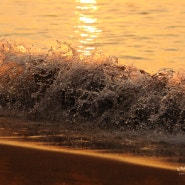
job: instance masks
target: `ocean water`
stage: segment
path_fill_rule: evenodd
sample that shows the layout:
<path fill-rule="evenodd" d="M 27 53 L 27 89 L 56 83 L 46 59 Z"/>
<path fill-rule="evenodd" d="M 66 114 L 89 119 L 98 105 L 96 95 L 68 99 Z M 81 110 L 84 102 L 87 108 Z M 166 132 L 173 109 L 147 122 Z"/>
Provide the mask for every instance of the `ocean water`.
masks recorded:
<path fill-rule="evenodd" d="M 70 44 L 84 55 L 88 55 L 96 50 L 100 50 L 107 55 L 114 55 L 118 57 L 120 64 L 134 65 L 139 68 L 151 73 L 155 73 L 162 68 L 183 69 L 184 65 L 185 54 L 184 50 L 185 44 L 185 10 L 184 12 L 185 1 L 166 0 L 162 1 L 158 0 L 152 0 L 148 1 L 144 0 L 115 0 L 111 2 L 103 0 L 64 0 L 60 1 L 54 0 L 52 2 L 48 0 L 37 0 L 32 1 L 24 0 L 7 0 L 0 3 L 0 22 L 1 28 L 0 33 L 0 37 L 20 42 L 25 45 L 26 44 L 34 45 L 39 49 L 43 49 L 47 50 L 56 43 L 56 39 L 62 43 L 66 42 Z"/>
<path fill-rule="evenodd" d="M 126 153 L 143 156 L 163 157 L 163 160 L 169 160 L 178 163 L 179 168 L 184 170 L 185 98 L 185 75 L 184 64 L 185 54 L 184 50 L 185 42 L 185 10 L 185 1 L 166 0 L 162 1 L 156 0 L 115 0 L 110 3 L 104 0 L 64 0 L 60 1 L 38 0 L 7 0 L 1 2 L 0 12 L 0 137 L 4 138 L 41 142 L 46 144 L 85 149 L 102 149 L 108 152 Z"/>
<path fill-rule="evenodd" d="M 35 120 L 43 120 L 79 122 L 90 122 L 103 128 L 136 129 L 162 130 L 169 133 L 180 133 L 185 131 L 185 72 L 183 68 L 184 54 L 183 50 L 184 38 L 183 19 L 185 14 L 183 8 L 183 1 L 178 4 L 171 0 L 162 2 L 153 0 L 149 3 L 143 0 L 137 1 L 115 1 L 111 4 L 103 1 L 90 0 L 64 1 L 39 1 L 31 2 L 22 0 L 16 1 L 11 0 L 2 2 L 0 22 L 2 26 L 0 45 L 0 108 L 1 114 L 18 116 Z"/>

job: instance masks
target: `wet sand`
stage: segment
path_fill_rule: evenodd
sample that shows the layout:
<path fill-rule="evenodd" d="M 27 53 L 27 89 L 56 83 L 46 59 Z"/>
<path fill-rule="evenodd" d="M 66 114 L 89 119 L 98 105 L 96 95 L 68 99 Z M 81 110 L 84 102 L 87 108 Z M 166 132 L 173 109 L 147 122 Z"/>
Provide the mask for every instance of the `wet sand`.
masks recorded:
<path fill-rule="evenodd" d="M 0 142 L 0 184 L 3 185 L 125 185 L 123 184 L 132 185 L 138 184 L 147 185 L 181 185 L 185 184 L 185 175 L 177 173 L 177 170 L 164 169 L 153 167 L 146 166 L 113 160 L 106 158 L 87 155 L 77 153 L 48 150 L 15 145 L 10 144 L 5 142 Z"/>

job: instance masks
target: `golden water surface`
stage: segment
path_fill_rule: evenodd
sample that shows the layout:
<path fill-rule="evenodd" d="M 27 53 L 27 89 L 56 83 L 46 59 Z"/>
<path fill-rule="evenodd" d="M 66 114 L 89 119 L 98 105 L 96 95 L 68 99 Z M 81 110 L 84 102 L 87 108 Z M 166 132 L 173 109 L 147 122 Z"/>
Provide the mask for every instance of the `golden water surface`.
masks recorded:
<path fill-rule="evenodd" d="M 107 0 L 22 0 L 7 0 L 1 2 L 0 11 L 0 38 L 16 40 L 25 44 L 31 43 L 41 49 L 46 49 L 53 45 L 56 40 L 69 43 L 84 55 L 88 55 L 95 50 L 101 51 L 109 55 L 115 55 L 119 58 L 119 62 L 123 64 L 132 64 L 153 73 L 162 68 L 183 69 L 185 65 L 185 54 L 184 50 L 185 44 L 185 1 L 165 0 L 115 0 L 113 1 Z"/>

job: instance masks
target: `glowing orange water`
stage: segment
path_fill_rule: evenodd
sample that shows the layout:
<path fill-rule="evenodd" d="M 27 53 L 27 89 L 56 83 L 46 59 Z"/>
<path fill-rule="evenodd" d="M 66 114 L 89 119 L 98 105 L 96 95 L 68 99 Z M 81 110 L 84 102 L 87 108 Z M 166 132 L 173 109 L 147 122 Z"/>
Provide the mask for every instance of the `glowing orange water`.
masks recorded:
<path fill-rule="evenodd" d="M 88 55 L 97 48 L 111 55 L 116 55 L 119 59 L 119 63 L 133 64 L 140 68 L 144 69 L 150 72 L 156 72 L 156 70 L 163 68 L 174 68 L 172 69 L 184 68 L 185 55 L 184 50 L 185 42 L 184 38 L 185 32 L 184 30 L 185 26 L 185 15 L 184 11 L 185 1 L 180 1 L 177 3 L 173 0 L 150 0 L 150 2 L 143 0 L 115 0 L 110 3 L 104 0 L 68 0 L 58 1 L 40 0 L 32 2 L 25 0 L 18 1 L 9 0 L 1 2 L 0 10 L 1 14 L 0 19 L 1 30 L 0 35 L 3 38 L 19 40 L 24 43 L 30 42 L 42 49 L 48 49 L 57 40 L 69 42 L 83 54 Z"/>

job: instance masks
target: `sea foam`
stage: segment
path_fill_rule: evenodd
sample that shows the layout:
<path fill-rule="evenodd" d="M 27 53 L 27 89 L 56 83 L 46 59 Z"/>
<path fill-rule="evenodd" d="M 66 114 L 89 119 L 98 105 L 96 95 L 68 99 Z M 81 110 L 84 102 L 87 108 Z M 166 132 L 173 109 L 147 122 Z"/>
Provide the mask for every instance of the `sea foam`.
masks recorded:
<path fill-rule="evenodd" d="M 135 129 L 151 129 L 164 130 L 167 132 L 185 132 L 185 71 L 175 71 L 171 69 L 164 69 L 159 71 L 152 75 L 144 71 L 133 66 L 119 65 L 117 57 L 104 55 L 101 51 L 96 51 L 89 56 L 81 56 L 73 47 L 66 43 L 58 43 L 56 47 L 52 47 L 46 51 L 40 51 L 12 42 L 5 40 L 0 40 L 0 114 L 23 116 L 27 118 L 36 120 L 40 119 L 45 120 L 78 122 L 76 121 L 89 122 L 104 128 Z"/>

